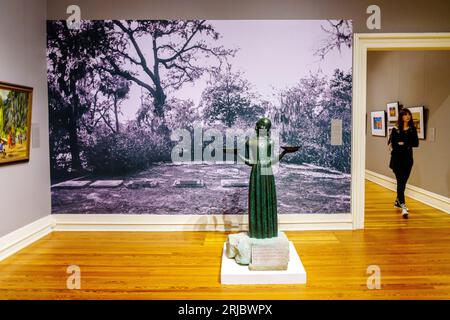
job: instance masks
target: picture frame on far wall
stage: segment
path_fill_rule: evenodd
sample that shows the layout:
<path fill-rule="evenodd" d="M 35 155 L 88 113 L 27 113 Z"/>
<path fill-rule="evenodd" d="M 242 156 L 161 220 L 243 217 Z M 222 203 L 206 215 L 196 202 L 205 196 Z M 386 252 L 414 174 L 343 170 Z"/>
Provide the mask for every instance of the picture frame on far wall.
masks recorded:
<path fill-rule="evenodd" d="M 31 124 L 32 102 L 33 88 L 4 82 L 0 82 L 0 165 L 2 165 L 29 160 L 30 150 Z"/>
<path fill-rule="evenodd" d="M 414 125 L 416 128 L 419 140 L 420 139 L 425 139 L 425 134 L 424 113 L 424 108 L 425 107 L 422 106 L 418 107 L 409 107 L 410 112 L 411 112 Z"/>
<path fill-rule="evenodd" d="M 388 137 L 391 135 L 392 129 L 396 126 L 392 125 L 388 125 L 387 128 L 387 133 Z"/>
<path fill-rule="evenodd" d="M 387 115 L 388 121 L 396 121 L 398 120 L 399 110 L 399 102 L 390 102 L 392 103 L 387 103 Z"/>
<path fill-rule="evenodd" d="M 373 136 L 386 136 L 386 119 L 385 112 L 383 111 L 375 111 L 371 112 L 371 131 Z"/>

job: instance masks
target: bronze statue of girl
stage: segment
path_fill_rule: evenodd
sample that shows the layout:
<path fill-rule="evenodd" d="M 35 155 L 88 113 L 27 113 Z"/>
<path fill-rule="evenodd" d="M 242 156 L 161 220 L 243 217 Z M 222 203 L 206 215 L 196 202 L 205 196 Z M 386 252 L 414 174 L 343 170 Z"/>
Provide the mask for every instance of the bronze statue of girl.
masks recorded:
<path fill-rule="evenodd" d="M 271 121 L 266 118 L 260 118 L 256 124 L 256 137 L 249 139 L 246 143 L 245 156 L 237 154 L 246 164 L 252 167 L 250 176 L 248 205 L 249 221 L 249 237 L 260 239 L 278 237 L 277 200 L 275 182 L 272 166 L 278 162 L 288 153 L 296 152 L 300 147 L 280 147 L 284 150 L 277 156 L 272 156 L 274 148 L 274 143 L 270 136 Z"/>

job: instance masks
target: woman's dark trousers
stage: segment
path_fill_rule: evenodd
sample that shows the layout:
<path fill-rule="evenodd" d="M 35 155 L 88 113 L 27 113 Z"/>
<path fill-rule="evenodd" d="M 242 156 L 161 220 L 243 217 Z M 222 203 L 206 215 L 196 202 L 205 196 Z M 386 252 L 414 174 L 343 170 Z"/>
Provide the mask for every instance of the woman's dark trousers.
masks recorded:
<path fill-rule="evenodd" d="M 403 204 L 405 203 L 405 196 L 404 194 L 406 186 L 412 167 L 412 163 L 408 164 L 405 163 L 403 166 L 400 166 L 394 170 L 397 182 L 397 198 L 400 203 Z"/>

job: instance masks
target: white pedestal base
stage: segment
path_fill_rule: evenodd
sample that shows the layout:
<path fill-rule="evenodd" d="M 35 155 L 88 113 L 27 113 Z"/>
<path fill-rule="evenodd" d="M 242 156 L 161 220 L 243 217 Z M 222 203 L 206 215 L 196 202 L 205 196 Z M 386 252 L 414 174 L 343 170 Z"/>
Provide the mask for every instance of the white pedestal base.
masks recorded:
<path fill-rule="evenodd" d="M 288 269 L 284 271 L 250 271 L 248 266 L 239 265 L 232 259 L 227 258 L 225 254 L 226 244 L 224 244 L 222 257 L 221 276 L 221 284 L 306 284 L 306 272 L 291 240 L 289 243 L 289 260 Z"/>

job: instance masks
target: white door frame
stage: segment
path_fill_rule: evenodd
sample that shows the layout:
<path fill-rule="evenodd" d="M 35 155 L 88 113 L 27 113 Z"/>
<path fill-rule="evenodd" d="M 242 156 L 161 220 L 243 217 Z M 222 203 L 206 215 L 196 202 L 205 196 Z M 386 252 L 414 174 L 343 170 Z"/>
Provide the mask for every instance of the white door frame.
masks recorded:
<path fill-rule="evenodd" d="M 410 51 L 419 50 L 450 50 L 450 33 L 373 33 L 369 34 L 355 33 L 353 47 L 353 91 L 352 114 L 352 170 L 351 209 L 353 229 L 364 229 L 365 179 L 365 163 L 366 141 L 366 95 L 367 73 L 367 51 L 381 51 L 406 50 Z"/>

